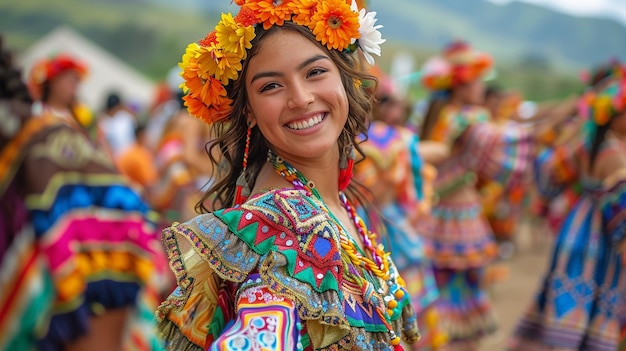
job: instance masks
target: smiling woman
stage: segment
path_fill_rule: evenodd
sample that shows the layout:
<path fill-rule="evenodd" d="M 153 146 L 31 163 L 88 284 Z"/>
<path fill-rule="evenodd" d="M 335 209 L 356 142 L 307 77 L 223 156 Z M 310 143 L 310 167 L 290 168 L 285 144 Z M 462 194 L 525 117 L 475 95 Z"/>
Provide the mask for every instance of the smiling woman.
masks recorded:
<path fill-rule="evenodd" d="M 190 44 L 181 64 L 187 106 L 192 114 L 212 125 L 216 137 L 211 146 L 211 161 L 219 171 L 214 184 L 197 207 L 204 213 L 191 220 L 165 230 L 164 238 L 171 264 L 178 279 L 178 287 L 156 312 L 166 347 L 172 350 L 258 350 L 402 350 L 401 342 L 412 343 L 418 338 L 415 316 L 404 283 L 389 255 L 355 211 L 360 195 L 350 180 L 358 146 L 355 138 L 365 133 L 372 108 L 371 84 L 375 81 L 364 69 L 372 54 L 379 54 L 382 41 L 374 15 L 344 0 L 305 1 L 235 0 L 241 8 L 238 16 L 224 15 L 214 31 L 198 43 Z"/>

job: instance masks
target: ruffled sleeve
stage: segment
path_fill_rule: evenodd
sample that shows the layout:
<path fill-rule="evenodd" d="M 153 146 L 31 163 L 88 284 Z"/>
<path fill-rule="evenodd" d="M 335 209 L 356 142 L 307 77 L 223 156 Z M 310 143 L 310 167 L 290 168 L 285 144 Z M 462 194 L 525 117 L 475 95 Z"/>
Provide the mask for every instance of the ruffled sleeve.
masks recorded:
<path fill-rule="evenodd" d="M 487 109 L 477 106 L 468 106 L 470 105 L 459 108 L 447 106 L 441 111 L 438 119 L 432 131 L 430 139 L 434 141 L 443 142 L 450 147 L 457 141 L 459 137 L 463 135 L 467 128 L 476 123 L 483 122 L 489 120 L 489 113 Z"/>
<path fill-rule="evenodd" d="M 461 161 L 471 170 L 475 172 L 483 179 L 495 181 L 505 187 L 513 186 L 527 180 L 530 174 L 530 168 L 534 151 L 531 135 L 525 130 L 520 127 L 499 127 L 487 122 L 473 124 L 459 140 L 462 144 L 461 153 Z"/>
<path fill-rule="evenodd" d="M 339 289 L 341 278 L 342 265 L 339 253 L 337 228 L 330 224 L 329 216 L 311 203 L 310 199 L 294 189 L 267 193 L 252 199 L 244 205 L 199 216 L 183 224 L 176 225 L 164 231 L 163 240 L 169 255 L 170 265 L 178 280 L 178 288 L 161 306 L 157 312 L 157 319 L 161 321 L 160 329 L 165 338 L 171 342 L 175 339 L 172 349 L 193 350 L 207 346 L 201 336 L 204 331 L 209 332 L 209 325 L 219 318 L 228 322 L 228 318 L 216 317 L 218 302 L 211 288 L 230 282 L 238 286 L 252 273 L 258 273 L 264 285 L 270 288 L 272 292 L 293 302 L 300 318 L 307 320 L 309 328 L 317 326 L 327 334 L 326 338 L 337 340 L 347 335 L 349 326 L 343 312 Z M 182 316 L 205 314 L 210 316 L 201 321 Z M 315 345 L 323 345 L 324 340 L 316 340 Z M 216 336 L 223 331 L 211 330 Z"/>

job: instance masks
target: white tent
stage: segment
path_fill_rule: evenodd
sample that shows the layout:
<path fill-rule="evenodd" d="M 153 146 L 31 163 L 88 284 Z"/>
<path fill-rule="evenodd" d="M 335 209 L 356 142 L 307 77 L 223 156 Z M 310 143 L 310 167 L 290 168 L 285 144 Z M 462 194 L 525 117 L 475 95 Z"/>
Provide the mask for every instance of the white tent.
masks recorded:
<path fill-rule="evenodd" d="M 54 30 L 34 44 L 17 59 L 26 77 L 37 60 L 61 53 L 65 53 L 73 56 L 83 61 L 87 66 L 89 71 L 87 76 L 81 84 L 79 91 L 79 99 L 95 112 L 100 111 L 108 94 L 112 91 L 117 92 L 123 100 L 142 109 L 148 106 L 154 97 L 156 84 L 110 53 L 85 38 L 69 27 L 61 26 Z"/>

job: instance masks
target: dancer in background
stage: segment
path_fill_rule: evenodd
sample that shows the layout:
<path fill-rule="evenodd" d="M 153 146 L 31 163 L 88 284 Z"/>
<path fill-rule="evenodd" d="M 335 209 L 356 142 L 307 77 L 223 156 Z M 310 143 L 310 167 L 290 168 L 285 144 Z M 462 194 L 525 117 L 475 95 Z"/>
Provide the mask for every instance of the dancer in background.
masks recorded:
<path fill-rule="evenodd" d="M 514 252 L 514 237 L 523 213 L 525 203 L 528 198 L 528 184 L 519 183 L 515 186 L 506 188 L 500 182 L 478 177 L 478 189 L 482 196 L 483 211 L 493 232 L 498 248 L 498 255 L 500 259 L 505 260 L 511 257 Z M 485 92 L 485 99 L 484 104 L 489 110 L 492 123 L 503 128 L 516 127 L 517 111 L 522 101 L 521 95 L 514 91 L 506 91 L 494 86 L 488 86 Z M 507 268 L 499 263 L 490 269 L 489 279 L 493 282 L 503 279 L 507 274 Z"/>
<path fill-rule="evenodd" d="M 88 139 L 82 126 L 73 116 L 47 113 L 32 117 L 32 100 L 26 86 L 20 79 L 20 72 L 13 67 L 10 53 L 3 48 L 0 40 L 0 287 L 0 349 L 5 350 L 159 350 L 160 346 L 153 331 L 152 315 L 165 275 L 165 257 L 152 221 L 150 210 L 140 196 L 115 169 L 109 157 Z"/>
<path fill-rule="evenodd" d="M 179 286 L 159 308 L 157 315 L 168 350 L 232 349 L 323 350 L 402 350 L 401 339 L 411 345 L 418 337 L 415 315 L 404 282 L 380 240 L 357 214 L 359 192 L 350 184 L 354 154 L 358 155 L 357 137 L 366 133 L 372 107 L 371 93 L 366 89 L 373 81 L 364 69 L 362 59 L 372 60 L 382 42 L 374 14 L 342 0 L 320 1 L 267 2 L 235 1 L 241 7 L 238 15 L 223 14 L 215 30 L 198 42 L 188 46 L 181 65 L 187 94 L 184 99 L 190 113 L 213 125 L 216 138 L 212 148 L 212 165 L 223 164 L 201 207 L 206 213 L 165 230 L 164 239 Z"/>
<path fill-rule="evenodd" d="M 432 91 L 430 105 L 420 130 L 422 141 L 436 141 L 445 143 L 451 150 L 450 156 L 437 165 L 437 178 L 435 182 L 435 190 L 439 200 L 432 209 L 429 215 L 417 223 L 417 231 L 424 236 L 426 242 L 431 248 L 435 275 L 440 295 L 438 301 L 443 327 L 450 337 L 449 347 L 453 350 L 479 350 L 481 337 L 495 330 L 496 324 L 491 305 L 483 286 L 483 280 L 485 269 L 498 253 L 491 230 L 482 212 L 481 199 L 476 186 L 477 177 L 498 181 L 508 187 L 523 180 L 532 152 L 530 136 L 522 128 L 502 129 L 489 123 L 489 112 L 482 106 L 484 90 L 482 79 L 492 66 L 491 56 L 472 49 L 466 42 L 453 42 L 438 56 L 428 60 L 423 70 L 423 84 Z"/>
<path fill-rule="evenodd" d="M 29 73 L 28 84 L 31 95 L 35 100 L 33 107 L 33 115 L 50 115 L 76 122 L 81 126 L 92 140 L 97 140 L 97 130 L 94 115 L 84 104 L 80 102 L 77 95 L 81 80 L 89 73 L 86 63 L 68 54 L 61 53 L 38 61 L 34 64 Z"/>
<path fill-rule="evenodd" d="M 440 328 L 435 304 L 438 294 L 431 263 L 426 255 L 423 240 L 415 229 L 415 222 L 429 211 L 433 198 L 432 187 L 437 170 L 432 165 L 425 163 L 420 146 L 419 139 L 414 132 L 404 126 L 408 117 L 410 104 L 401 94 L 392 79 L 377 66 L 371 71 L 378 80 L 376 91 L 376 100 L 366 140 L 360 144 L 366 158 L 355 166 L 355 179 L 370 190 L 374 201 L 381 209 L 383 222 L 391 247 L 391 255 L 406 283 L 418 320 L 421 337 L 420 341 L 412 346 L 416 350 L 443 350 L 447 340 L 446 334 Z M 433 152 L 426 152 L 426 157 L 430 157 Z"/>
<path fill-rule="evenodd" d="M 577 107 L 579 96 L 575 96 L 556 102 L 550 103 L 540 107 L 535 116 L 527 121 L 533 123 L 539 149 L 548 148 L 565 143 L 572 139 L 581 139 L 585 134 L 584 127 L 586 119 L 578 114 Z M 548 225 L 554 235 L 558 233 L 566 217 L 576 202 L 582 190 L 580 184 L 574 183 L 564 189 L 559 194 L 552 198 L 536 197 L 532 207 L 535 213 L 541 218 L 545 218 Z M 624 64 L 616 59 L 611 59 L 588 72 L 583 72 L 582 77 L 588 89 L 600 91 L 615 78 L 623 77 L 626 71 Z"/>
<path fill-rule="evenodd" d="M 577 183 L 581 185 L 582 191 L 558 232 L 550 265 L 536 297 L 520 322 L 509 345 L 509 350 L 615 350 L 618 344 L 620 325 L 626 320 L 624 303 L 626 294 L 622 260 L 626 228 L 624 220 L 626 207 L 626 79 L 610 79 L 603 83 L 604 88 L 598 91 L 590 90 L 580 100 L 580 116 L 586 120 L 584 137 L 571 139 L 567 142 L 548 149 L 541 153 L 537 160 L 535 176 L 542 195 L 551 198 L 572 184 Z"/>

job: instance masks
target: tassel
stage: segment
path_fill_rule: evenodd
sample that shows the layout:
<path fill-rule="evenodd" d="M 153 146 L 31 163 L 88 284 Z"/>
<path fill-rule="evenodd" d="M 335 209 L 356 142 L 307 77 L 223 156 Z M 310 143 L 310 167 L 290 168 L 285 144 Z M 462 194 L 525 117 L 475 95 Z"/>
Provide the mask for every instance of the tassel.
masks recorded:
<path fill-rule="evenodd" d="M 352 145 L 348 146 L 341 156 L 340 160 L 339 181 L 338 179 L 339 190 L 344 191 L 348 186 L 352 178 L 353 174 L 354 161 L 356 157 L 354 150 Z"/>
<path fill-rule="evenodd" d="M 237 177 L 236 186 L 235 201 L 235 205 L 240 205 L 247 201 L 251 191 L 245 176 L 245 171 L 242 171 L 238 178 Z"/>

